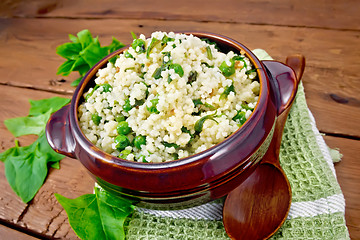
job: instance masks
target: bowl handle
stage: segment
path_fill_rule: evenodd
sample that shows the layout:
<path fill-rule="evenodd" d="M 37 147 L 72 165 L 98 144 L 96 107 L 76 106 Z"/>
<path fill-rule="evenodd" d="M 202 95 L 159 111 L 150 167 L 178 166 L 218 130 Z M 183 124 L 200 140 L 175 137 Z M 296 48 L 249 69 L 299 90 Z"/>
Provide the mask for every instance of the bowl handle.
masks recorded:
<path fill-rule="evenodd" d="M 72 158 L 76 158 L 74 151 L 75 151 L 75 141 L 72 134 L 71 129 L 69 122 L 69 118 L 70 104 L 68 104 L 60 109 L 51 116 L 47 123 L 46 128 L 46 136 L 50 146 L 57 152 Z"/>
<path fill-rule="evenodd" d="M 292 67 L 290 67 L 280 62 L 275 61 L 267 60 L 262 61 L 267 71 L 270 78 L 270 82 L 272 90 L 274 93 L 275 101 L 277 105 L 278 115 L 279 115 L 287 108 L 291 105 L 295 97 L 300 79 L 304 70 L 305 64 L 305 58 L 301 55 L 292 55 L 287 58 L 286 62 Z M 294 73 L 296 72 L 298 76 Z"/>

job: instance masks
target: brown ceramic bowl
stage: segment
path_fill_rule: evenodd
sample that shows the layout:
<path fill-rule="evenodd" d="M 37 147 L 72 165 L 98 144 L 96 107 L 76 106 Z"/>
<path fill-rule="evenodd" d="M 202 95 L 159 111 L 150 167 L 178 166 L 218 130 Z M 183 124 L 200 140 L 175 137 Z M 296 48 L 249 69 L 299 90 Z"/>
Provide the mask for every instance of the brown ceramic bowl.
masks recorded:
<path fill-rule="evenodd" d="M 56 151 L 67 156 L 78 159 L 88 170 L 100 186 L 107 190 L 135 201 L 141 206 L 163 209 L 188 207 L 203 203 L 225 196 L 249 176 L 259 163 L 270 143 L 276 118 L 289 104 L 294 98 L 297 88 L 295 74 L 291 68 L 279 62 L 258 60 L 253 53 L 240 43 L 229 38 L 216 34 L 200 32 L 185 32 L 201 38 L 207 38 L 215 42 L 223 52 L 233 51 L 238 52 L 242 50 L 256 68 L 260 83 L 260 93 L 258 102 L 251 116 L 241 128 L 220 143 L 200 153 L 182 159 L 161 163 L 144 163 L 134 162 L 118 158 L 106 153 L 91 143 L 81 131 L 78 120 L 78 106 L 84 99 L 82 94 L 95 85 L 93 80 L 98 69 L 105 67 L 108 60 L 114 56 L 125 51 L 129 46 L 112 53 L 95 65 L 84 77 L 74 93 L 71 103 L 53 114 L 46 127 L 46 134 L 51 147 Z"/>

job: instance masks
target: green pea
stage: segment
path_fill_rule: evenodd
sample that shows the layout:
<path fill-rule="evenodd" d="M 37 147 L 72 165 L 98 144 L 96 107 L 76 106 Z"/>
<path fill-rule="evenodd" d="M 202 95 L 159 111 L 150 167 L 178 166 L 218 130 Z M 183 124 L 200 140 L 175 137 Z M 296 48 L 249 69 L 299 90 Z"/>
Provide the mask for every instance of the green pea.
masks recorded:
<path fill-rule="evenodd" d="M 127 136 L 121 134 L 116 137 L 114 141 L 116 145 L 116 148 L 120 151 L 124 150 L 126 147 L 130 145 L 130 142 Z"/>
<path fill-rule="evenodd" d="M 99 125 L 102 118 L 103 117 L 101 117 L 96 113 L 91 115 L 93 116 L 91 118 L 94 123 L 94 124 L 98 126 Z"/>
<path fill-rule="evenodd" d="M 139 135 L 135 137 L 133 143 L 133 144 L 136 148 L 141 149 L 141 145 L 145 145 L 146 143 L 146 137 L 141 135 Z"/>
<path fill-rule="evenodd" d="M 124 121 L 120 121 L 122 122 L 119 122 L 116 129 L 117 129 L 118 134 L 121 134 L 126 135 L 130 133 L 131 129 L 128 124 L 128 122 Z"/>
<path fill-rule="evenodd" d="M 116 122 L 121 122 L 126 120 L 124 119 L 126 119 L 124 115 L 120 114 L 116 116 L 115 119 Z"/>
<path fill-rule="evenodd" d="M 129 112 L 132 108 L 131 103 L 130 105 L 130 101 L 128 98 L 126 101 L 125 99 L 125 104 L 123 105 L 123 109 L 125 112 Z"/>
<path fill-rule="evenodd" d="M 228 77 L 235 73 L 235 61 L 231 59 L 230 61 L 231 65 L 229 66 L 228 67 L 227 61 L 223 61 L 219 67 L 219 68 L 224 76 L 227 77 Z"/>

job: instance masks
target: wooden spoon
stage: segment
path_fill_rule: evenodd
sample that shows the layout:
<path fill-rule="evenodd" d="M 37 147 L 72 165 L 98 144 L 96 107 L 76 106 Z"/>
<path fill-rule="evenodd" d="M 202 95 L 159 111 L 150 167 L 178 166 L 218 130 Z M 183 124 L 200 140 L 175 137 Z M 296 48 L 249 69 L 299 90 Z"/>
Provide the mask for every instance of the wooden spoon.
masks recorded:
<path fill-rule="evenodd" d="M 238 187 L 228 194 L 223 207 L 223 221 L 226 231 L 230 238 L 238 240 L 241 239 L 266 239 L 272 236 L 281 226 L 284 222 L 289 212 L 292 196 L 290 184 L 286 176 L 279 163 L 279 153 L 283 130 L 291 105 L 281 113 L 276 122 L 274 134 L 268 150 L 263 158 L 261 163 L 249 177 Z M 286 64 L 294 69 L 297 76 L 298 81 L 301 79 L 305 65 L 305 60 L 303 56 L 299 55 L 293 55 L 286 58 Z"/>

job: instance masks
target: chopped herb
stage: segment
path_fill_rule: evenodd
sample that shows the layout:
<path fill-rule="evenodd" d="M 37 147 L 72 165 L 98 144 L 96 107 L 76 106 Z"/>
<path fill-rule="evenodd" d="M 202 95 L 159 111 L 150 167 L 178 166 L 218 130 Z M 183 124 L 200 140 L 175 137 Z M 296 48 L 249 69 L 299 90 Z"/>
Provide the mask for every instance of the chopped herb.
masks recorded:
<path fill-rule="evenodd" d="M 251 75 L 250 74 L 257 71 L 257 69 L 255 68 L 248 70 L 244 73 L 247 75 Z"/>
<path fill-rule="evenodd" d="M 182 132 L 184 133 L 188 133 L 190 135 L 190 139 L 188 143 L 189 144 L 194 138 L 195 137 L 194 134 L 191 134 L 191 131 L 187 129 L 187 128 L 183 126 L 181 129 Z"/>
<path fill-rule="evenodd" d="M 148 161 L 147 161 L 145 156 L 144 155 L 140 155 L 138 159 L 138 162 L 148 163 Z"/>
<path fill-rule="evenodd" d="M 255 109 L 253 108 L 252 108 L 245 104 L 241 104 L 241 106 L 243 109 L 252 111 Z"/>
<path fill-rule="evenodd" d="M 192 100 L 194 104 L 194 107 L 197 107 L 199 105 L 203 105 L 203 102 L 199 99 L 194 99 Z"/>
<path fill-rule="evenodd" d="M 167 45 L 168 42 L 172 42 L 176 39 L 172 38 L 169 37 L 165 35 L 164 36 L 161 41 L 161 44 L 162 46 Z"/>
<path fill-rule="evenodd" d="M 211 45 L 214 45 L 215 48 L 220 51 L 220 50 L 216 43 L 207 38 L 202 38 L 201 40 L 206 42 L 207 43 Z"/>
<path fill-rule="evenodd" d="M 197 80 L 198 73 L 196 72 L 198 71 L 190 71 L 188 78 L 188 82 L 187 83 L 191 84 L 193 82 Z"/>
<path fill-rule="evenodd" d="M 151 100 L 150 101 L 152 105 L 149 107 L 147 105 L 147 109 L 150 113 L 154 113 L 156 114 L 160 113 L 157 109 L 156 107 L 158 103 L 159 99 L 157 98 L 155 98 Z"/>
<path fill-rule="evenodd" d="M 131 54 L 127 51 L 126 50 L 124 54 L 125 58 L 131 58 L 135 59 L 132 54 Z"/>
<path fill-rule="evenodd" d="M 85 96 L 85 101 L 87 101 L 93 94 L 100 86 L 101 85 L 96 85 L 92 90 L 92 91 Z"/>
<path fill-rule="evenodd" d="M 213 118 L 216 117 L 216 113 L 213 114 L 207 115 L 203 117 L 196 121 L 196 122 L 194 126 L 195 132 L 198 134 L 202 131 L 204 122 L 209 119 L 209 120 L 216 121 L 214 122 L 219 123 Z"/>
<path fill-rule="evenodd" d="M 146 58 L 149 58 L 149 56 L 152 50 L 152 49 L 161 41 L 155 38 L 152 38 L 151 42 L 147 49 L 146 54 Z"/>
<path fill-rule="evenodd" d="M 234 87 L 234 86 L 232 83 L 231 85 L 226 87 L 223 93 L 222 92 L 219 99 L 221 100 L 224 99 L 228 98 L 226 97 L 231 93 L 229 92 L 234 92 L 236 94 Z"/>
<path fill-rule="evenodd" d="M 171 64 L 169 65 L 169 69 L 174 69 L 175 73 L 176 73 L 181 77 L 183 77 L 184 73 L 183 69 L 180 64 L 178 64 L 174 63 L 176 64 Z"/>
<path fill-rule="evenodd" d="M 180 146 L 174 143 L 169 143 L 165 141 L 160 142 L 166 147 L 169 148 L 174 147 L 176 149 L 180 147 Z"/>
<path fill-rule="evenodd" d="M 212 105 L 205 102 L 204 105 L 205 107 L 210 108 L 208 109 L 212 111 L 215 110 L 215 107 Z"/>
<path fill-rule="evenodd" d="M 152 76 L 154 79 L 160 79 L 161 77 L 161 73 L 164 69 L 165 70 L 163 66 L 161 66 L 157 68 L 154 72 Z"/>
<path fill-rule="evenodd" d="M 101 85 L 103 88 L 102 92 L 101 93 L 107 92 L 111 92 L 112 91 L 112 87 L 109 83 L 105 83 Z"/>
<path fill-rule="evenodd" d="M 164 55 L 163 60 L 163 65 L 171 62 L 171 53 L 169 52 L 163 52 L 162 54 Z M 169 60 L 166 60 L 167 59 Z"/>
<path fill-rule="evenodd" d="M 132 153 L 132 150 L 128 149 L 125 149 L 120 152 L 118 157 L 124 159 L 126 159 L 128 155 Z"/>
<path fill-rule="evenodd" d="M 219 67 L 220 70 L 225 77 L 228 77 L 234 74 L 235 72 L 235 62 L 232 58 L 230 61 L 227 61 L 223 61 Z M 229 67 L 228 62 L 230 63 L 230 65 Z"/>
<path fill-rule="evenodd" d="M 209 68 L 214 68 L 214 66 L 210 65 L 206 62 L 201 62 L 201 65 L 204 65 Z"/>
<path fill-rule="evenodd" d="M 242 57 L 237 55 L 233 57 L 232 60 L 235 61 L 242 61 L 243 63 L 243 69 L 245 67 L 246 69 L 247 65 L 244 59 L 244 57 Z"/>
<path fill-rule="evenodd" d="M 210 46 L 208 46 L 206 47 L 207 57 L 210 61 L 211 59 L 212 61 L 213 57 Z"/>
<path fill-rule="evenodd" d="M 240 110 L 241 111 L 236 112 L 238 113 L 231 119 L 238 123 L 239 126 L 243 125 L 245 123 L 246 119 L 245 112 L 244 112 Z"/>
<path fill-rule="evenodd" d="M 132 42 L 131 46 L 135 51 L 135 52 L 139 54 L 144 53 L 146 52 L 145 47 L 145 41 L 143 39 L 137 38 L 135 34 L 132 32 L 131 31 L 132 36 L 134 39 L 133 44 Z"/>
<path fill-rule="evenodd" d="M 178 160 L 179 159 L 179 155 L 177 153 L 173 153 L 172 155 L 174 160 Z"/>

